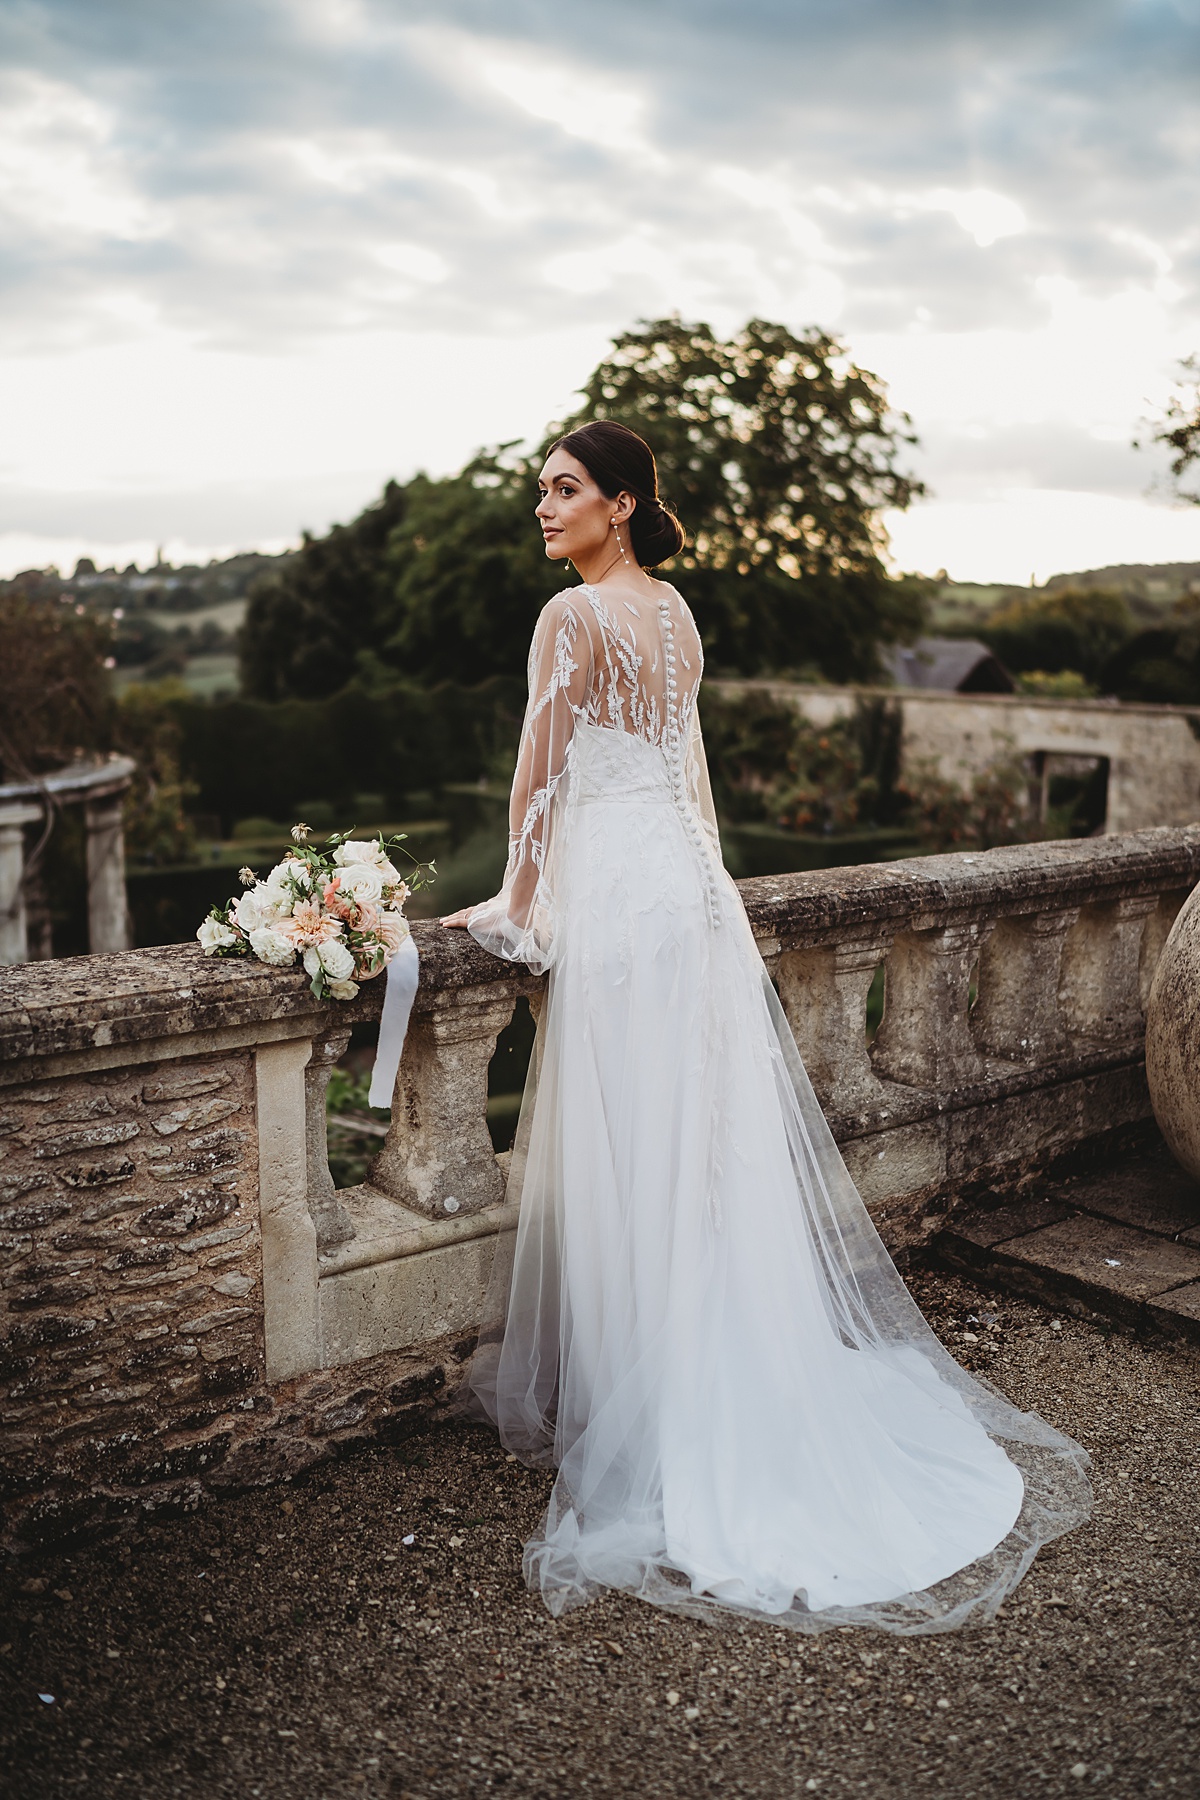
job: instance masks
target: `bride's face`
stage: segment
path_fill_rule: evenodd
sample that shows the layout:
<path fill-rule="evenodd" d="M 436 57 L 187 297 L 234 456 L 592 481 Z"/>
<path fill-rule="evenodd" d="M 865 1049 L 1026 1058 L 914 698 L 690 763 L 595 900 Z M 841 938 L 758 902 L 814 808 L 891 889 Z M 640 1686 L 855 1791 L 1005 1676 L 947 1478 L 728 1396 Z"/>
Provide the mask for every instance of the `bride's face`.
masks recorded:
<path fill-rule="evenodd" d="M 579 566 L 593 559 L 607 547 L 615 547 L 611 521 L 625 522 L 632 508 L 629 495 L 623 493 L 615 500 L 604 494 L 582 463 L 560 448 L 550 454 L 539 476 L 540 501 L 536 509 L 548 557 L 557 560 L 569 559 Z"/>

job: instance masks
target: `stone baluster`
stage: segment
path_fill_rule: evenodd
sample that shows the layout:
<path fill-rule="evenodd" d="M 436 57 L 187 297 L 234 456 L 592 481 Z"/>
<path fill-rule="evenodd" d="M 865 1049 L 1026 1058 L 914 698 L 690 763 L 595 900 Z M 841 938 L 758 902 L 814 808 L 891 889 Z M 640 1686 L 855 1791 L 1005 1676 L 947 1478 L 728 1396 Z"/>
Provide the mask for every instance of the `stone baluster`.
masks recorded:
<path fill-rule="evenodd" d="M 1157 907 L 1157 895 L 1137 895 L 1082 908 L 1064 943 L 1060 995 L 1065 1022 L 1072 1036 L 1116 1043 L 1137 1043 L 1143 1034 L 1144 1016 L 1141 982 L 1141 948 L 1147 918 Z"/>
<path fill-rule="evenodd" d="M 313 1042 L 311 1058 L 305 1070 L 306 1144 L 309 1207 L 316 1228 L 318 1252 L 323 1253 L 356 1237 L 355 1228 L 339 1197 L 329 1168 L 326 1115 L 327 1090 L 332 1072 L 349 1044 L 351 1033 L 349 1027 L 331 1032 Z"/>
<path fill-rule="evenodd" d="M 477 988 L 437 994 L 432 1010 L 412 1016 L 392 1105 L 392 1122 L 385 1145 L 371 1167 L 370 1186 L 429 1217 L 474 1213 L 503 1201 L 504 1178 L 494 1153 L 486 1121 L 488 1069 L 497 1038 L 512 1017 L 516 1001 L 511 992 L 498 994 L 495 989 Z"/>
<path fill-rule="evenodd" d="M 1146 1008 L 1157 965 L 1174 923 L 1188 896 L 1188 889 L 1174 889 L 1158 896 L 1154 909 L 1146 918 L 1142 936 L 1139 960 L 1139 989 L 1143 1012 Z"/>
<path fill-rule="evenodd" d="M 904 1085 L 943 1090 L 976 1082 L 984 1072 L 969 1025 L 969 983 L 986 926 L 975 921 L 901 933 L 896 938 L 887 962 L 887 989 L 885 1013 L 870 1056 L 876 1073 Z"/>
<path fill-rule="evenodd" d="M 806 1068 L 823 1108 L 833 1113 L 851 1113 L 877 1103 L 882 1091 L 873 1069 L 866 1045 L 866 1002 L 875 971 L 887 955 L 891 941 L 890 934 L 874 931 L 835 944 L 781 952 L 774 967 L 782 1004 Z"/>
<path fill-rule="evenodd" d="M 89 949 L 95 955 L 129 950 L 133 945 L 125 879 L 122 793 L 87 800 L 86 806 Z"/>
<path fill-rule="evenodd" d="M 24 826 L 42 820 L 42 809 L 34 803 L 5 803 L 0 809 L 0 965 L 15 965 L 28 960 L 26 917 L 23 885 L 24 873 Z"/>
<path fill-rule="evenodd" d="M 1060 978 L 1065 940 L 1080 915 L 1078 907 L 1064 910 L 998 919 L 982 946 L 979 960 L 978 997 L 970 1019 L 975 1042 L 985 1055 L 1014 1062 L 1035 1064 L 1051 1061 L 1068 1049 L 1069 1035 L 1059 1001 Z"/>

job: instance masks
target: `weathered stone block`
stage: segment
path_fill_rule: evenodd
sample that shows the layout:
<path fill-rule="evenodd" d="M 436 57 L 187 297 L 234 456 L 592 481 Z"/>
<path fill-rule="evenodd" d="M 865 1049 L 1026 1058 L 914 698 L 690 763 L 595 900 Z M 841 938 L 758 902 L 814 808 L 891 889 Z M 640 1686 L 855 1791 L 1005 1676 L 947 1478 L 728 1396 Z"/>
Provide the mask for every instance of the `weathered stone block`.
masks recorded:
<path fill-rule="evenodd" d="M 13 1327 L 8 1340 L 16 1349 L 37 1348 L 66 1343 L 92 1335 L 102 1322 L 94 1317 L 69 1314 L 48 1314 L 40 1318 L 20 1322 Z"/>
<path fill-rule="evenodd" d="M 68 1280 L 47 1283 L 27 1291 L 19 1291 L 10 1295 L 7 1303 L 10 1311 L 26 1311 L 48 1306 L 70 1306 L 95 1295 L 96 1287 L 94 1282 Z"/>
<path fill-rule="evenodd" d="M 130 1248 L 119 1251 L 107 1258 L 102 1265 L 106 1271 L 114 1272 L 160 1266 L 172 1262 L 175 1255 L 174 1248 L 166 1244 L 142 1248 Z"/>
<path fill-rule="evenodd" d="M 210 1067 L 143 1084 L 141 1091 L 142 1099 L 147 1104 L 182 1100 L 216 1091 L 229 1085 L 233 1078 L 230 1070 Z"/>
<path fill-rule="evenodd" d="M 227 1188 L 210 1187 L 197 1189 L 184 1189 L 171 1200 L 161 1202 L 147 1209 L 138 1219 L 138 1227 L 149 1235 L 163 1237 L 179 1237 L 217 1223 L 237 1210 L 239 1202 L 236 1192 Z"/>
<path fill-rule="evenodd" d="M 76 1123 L 86 1120 L 113 1116 L 114 1106 L 107 1094 L 101 1094 L 72 1099 L 59 1096 L 51 1099 L 41 1122 L 48 1124 L 59 1124 Z"/>
<path fill-rule="evenodd" d="M 99 1149 L 128 1141 L 139 1134 L 140 1126 L 132 1121 L 115 1120 L 86 1129 L 59 1132 L 44 1137 L 34 1146 L 33 1153 L 37 1158 L 55 1158 L 65 1155 L 76 1155 L 90 1150 Z"/>
<path fill-rule="evenodd" d="M 155 1132 L 162 1136 L 170 1136 L 184 1129 L 191 1131 L 214 1125 L 221 1120 L 229 1117 L 239 1110 L 239 1100 L 222 1097 L 215 1097 L 198 1104 L 178 1107 L 154 1116 L 151 1122 Z"/>
<path fill-rule="evenodd" d="M 47 1201 L 39 1203 L 0 1209 L 0 1229 L 11 1231 L 31 1231 L 41 1229 L 68 1214 L 71 1210 L 68 1203 L 59 1201 Z"/>
<path fill-rule="evenodd" d="M 136 1164 L 125 1156 L 101 1162 L 61 1168 L 55 1172 L 59 1179 L 72 1188 L 90 1190 L 123 1182 L 133 1178 L 137 1171 Z"/>

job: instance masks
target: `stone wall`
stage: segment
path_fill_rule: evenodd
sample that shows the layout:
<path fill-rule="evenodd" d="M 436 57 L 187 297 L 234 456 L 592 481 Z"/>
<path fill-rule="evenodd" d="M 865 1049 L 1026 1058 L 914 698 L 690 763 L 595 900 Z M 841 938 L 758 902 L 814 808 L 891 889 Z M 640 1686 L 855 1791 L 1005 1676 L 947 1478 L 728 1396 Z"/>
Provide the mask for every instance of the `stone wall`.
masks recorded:
<path fill-rule="evenodd" d="M 95 1526 L 135 1509 L 197 1506 L 207 1491 L 286 1478 L 366 1434 L 395 1433 L 452 1395 L 469 1352 L 493 1254 L 506 1249 L 515 1222 L 485 1124 L 488 1061 L 520 995 L 539 1003 L 541 981 L 488 956 L 463 934 L 417 926 L 423 969 L 387 1139 L 366 1186 L 334 1194 L 324 1147 L 324 1088 L 354 1020 L 378 1014 L 381 983 L 347 1007 L 321 1007 L 300 973 L 205 957 L 187 946 L 0 970 L 0 1536 L 12 1547 Z M 748 881 L 740 886 L 757 939 L 847 1163 L 893 1251 L 919 1251 L 959 1198 L 983 1184 L 1012 1185 L 1055 1158 L 1089 1152 L 1150 1118 L 1143 1053 L 1143 1006 L 1170 923 L 1200 875 L 1200 830 L 1161 831 Z M 878 967 L 886 969 L 886 1010 L 872 1045 L 865 1036 L 867 992 Z"/>
<path fill-rule="evenodd" d="M 782 682 L 719 682 L 711 684 L 727 694 L 757 688 L 793 705 L 819 729 L 851 714 L 858 694 L 895 700 L 902 714 L 902 764 L 908 769 L 919 759 L 932 759 L 944 778 L 964 783 L 996 761 L 1012 754 L 1107 758 L 1110 766 L 1105 830 L 1115 835 L 1157 825 L 1184 825 L 1200 819 L 1200 708 L 1000 695 L 969 695 L 918 690 L 825 688 Z"/>

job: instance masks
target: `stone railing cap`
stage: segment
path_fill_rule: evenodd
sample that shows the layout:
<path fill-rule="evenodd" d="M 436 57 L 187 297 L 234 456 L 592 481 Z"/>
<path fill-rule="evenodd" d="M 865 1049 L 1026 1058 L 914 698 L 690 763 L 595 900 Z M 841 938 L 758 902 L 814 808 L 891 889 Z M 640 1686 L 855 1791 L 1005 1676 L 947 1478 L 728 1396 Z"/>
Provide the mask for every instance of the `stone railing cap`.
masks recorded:
<path fill-rule="evenodd" d="M 1191 888 L 1200 877 L 1200 827 L 1164 827 L 1117 837 L 1035 844 L 747 880 L 738 884 L 753 928 L 764 948 L 815 945 L 870 931 L 885 936 L 906 929 L 1098 904 L 1127 896 Z M 301 969 L 275 969 L 251 959 L 208 957 L 194 943 L 0 968 L 0 1060 L 23 1059 L 180 1036 L 260 1021 L 310 1021 L 314 1035 L 336 1022 L 353 1023 L 378 1018 L 384 991 L 383 978 L 364 985 L 357 1000 L 347 1004 L 317 1002 Z M 526 968 L 498 962 L 463 932 L 430 921 L 413 923 L 422 972 L 415 1010 L 428 1011 L 463 990 L 504 987 L 514 995 L 534 991 L 540 983 Z"/>
<path fill-rule="evenodd" d="M 0 806 L 14 802 L 38 799 L 47 791 L 62 800 L 99 798 L 121 791 L 128 786 L 137 766 L 132 758 L 114 755 L 100 762 L 75 764 L 50 772 L 33 782 L 0 784 Z"/>

